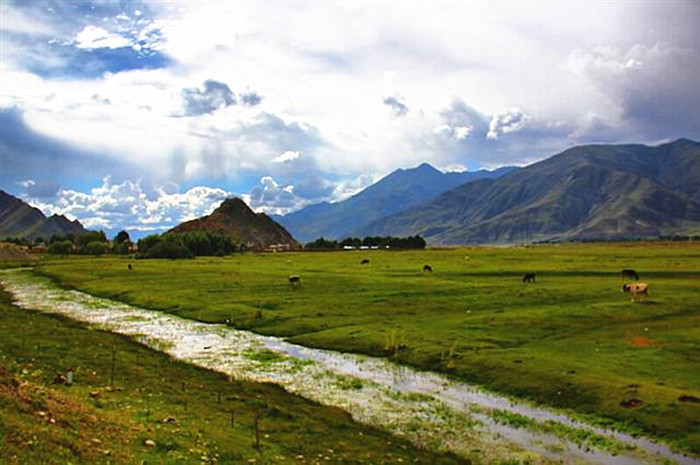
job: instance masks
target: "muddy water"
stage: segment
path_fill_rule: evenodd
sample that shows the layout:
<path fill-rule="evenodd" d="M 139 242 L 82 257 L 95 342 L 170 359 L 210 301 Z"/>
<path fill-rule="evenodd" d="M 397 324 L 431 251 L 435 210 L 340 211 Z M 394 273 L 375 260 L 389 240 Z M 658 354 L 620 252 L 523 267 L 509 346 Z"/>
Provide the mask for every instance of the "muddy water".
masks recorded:
<path fill-rule="evenodd" d="M 191 363 L 225 373 L 232 378 L 275 383 L 294 393 L 321 403 L 345 409 L 358 421 L 381 427 L 430 449 L 451 451 L 479 461 L 488 462 L 512 458 L 537 462 L 594 463 L 621 465 L 641 463 L 661 463 L 700 464 L 700 460 L 676 454 L 663 445 L 585 424 L 563 414 L 496 395 L 462 383 L 453 382 L 438 374 L 415 371 L 381 359 L 302 347 L 277 338 L 232 329 L 222 325 L 206 324 L 180 318 L 160 312 L 142 309 L 79 292 L 60 289 L 47 279 L 36 276 L 27 270 L 0 271 L 0 284 L 11 292 L 19 307 L 64 315 L 110 331 L 130 336 L 146 345 Z M 495 421 L 492 416 L 494 410 L 516 413 L 540 422 L 550 421 L 565 425 L 571 430 L 589 430 L 609 439 L 616 445 L 612 451 L 598 450 L 584 443 L 580 446 L 564 437 L 546 432 L 541 428 L 515 427 Z"/>

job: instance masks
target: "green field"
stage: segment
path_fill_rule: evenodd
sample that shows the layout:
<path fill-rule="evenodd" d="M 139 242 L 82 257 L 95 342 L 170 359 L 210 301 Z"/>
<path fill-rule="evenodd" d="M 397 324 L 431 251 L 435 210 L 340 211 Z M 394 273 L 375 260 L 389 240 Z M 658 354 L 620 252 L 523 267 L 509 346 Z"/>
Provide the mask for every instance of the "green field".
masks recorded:
<path fill-rule="evenodd" d="M 120 336 L 89 329 L 82 324 L 17 308 L 10 304 L 8 295 L 0 290 L 0 463 L 310 463 L 466 463 L 462 459 L 418 450 L 412 445 L 385 432 L 353 422 L 344 411 L 322 406 L 287 393 L 274 385 L 229 381 L 224 375 L 181 363 Z M 75 378 L 72 386 L 51 383 L 57 373 L 67 366 L 75 367 Z M 256 448 L 256 414 L 260 446 Z M 152 448 L 145 444 L 147 440 L 155 442 Z"/>
<path fill-rule="evenodd" d="M 328 253 L 245 254 L 227 257 L 175 261 L 88 257 L 44 260 L 36 268 L 67 286 L 141 306 L 205 321 L 224 322 L 261 333 L 283 336 L 304 345 L 393 357 L 398 362 L 441 372 L 500 392 L 575 411 L 601 423 L 614 422 L 617 426 L 666 440 L 676 447 L 700 456 L 700 404 L 678 399 L 700 398 L 700 243 L 649 243 L 558 245 L 504 248 L 479 247 L 414 251 L 355 251 Z M 620 269 L 635 268 L 649 287 L 649 297 L 643 303 L 633 303 L 621 290 Z M 537 272 L 536 283 L 522 283 L 523 272 Z M 293 273 L 301 276 L 301 286 L 291 286 L 286 278 Z M 634 407 L 623 404 L 632 398 L 643 401 Z M 434 273 L 422 273 L 425 263 L 432 265 Z"/>

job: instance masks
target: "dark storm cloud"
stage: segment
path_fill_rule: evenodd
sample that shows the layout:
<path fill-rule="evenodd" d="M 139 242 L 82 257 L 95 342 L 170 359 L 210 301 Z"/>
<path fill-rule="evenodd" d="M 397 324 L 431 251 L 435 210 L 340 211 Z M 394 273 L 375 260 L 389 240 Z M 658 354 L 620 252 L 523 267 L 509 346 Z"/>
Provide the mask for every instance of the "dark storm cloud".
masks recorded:
<path fill-rule="evenodd" d="M 0 185 L 11 190 L 23 183 L 26 189 L 34 189 L 38 195 L 42 197 L 57 189 L 57 185 L 72 179 L 97 179 L 112 174 L 117 178 L 129 172 L 134 172 L 133 168 L 126 164 L 106 158 L 102 155 L 89 153 L 63 142 L 41 134 L 27 126 L 20 111 L 15 108 L 0 108 L 0 181 Z M 26 183 L 30 179 L 34 184 Z"/>
<path fill-rule="evenodd" d="M 210 79 L 205 81 L 203 89 L 197 88 L 182 89 L 182 95 L 185 102 L 185 114 L 188 116 L 194 116 L 211 113 L 221 108 L 237 104 L 236 97 L 227 84 Z"/>
<path fill-rule="evenodd" d="M 572 55 L 571 62 L 573 67 L 588 79 L 613 102 L 619 106 L 623 124 L 627 127 L 620 128 L 621 132 L 626 130 L 633 138 L 642 140 L 687 137 L 696 139 L 700 137 L 700 93 L 697 82 L 700 71 L 700 50 L 658 43 L 652 46 L 636 45 L 626 50 L 605 48 L 585 52 L 579 51 Z"/>
<path fill-rule="evenodd" d="M 253 91 L 247 91 L 238 96 L 231 90 L 227 84 L 210 79 L 204 82 L 203 88 L 187 88 L 182 90 L 182 94 L 184 101 L 186 116 L 197 116 L 212 113 L 219 109 L 234 105 L 253 106 L 257 105 L 261 102 L 263 97 Z"/>
<path fill-rule="evenodd" d="M 399 117 L 403 116 L 407 114 L 409 110 L 407 106 L 397 97 L 387 97 L 383 99 L 383 103 L 391 108 L 392 112 L 394 116 Z"/>
<path fill-rule="evenodd" d="M 257 93 L 253 91 L 248 91 L 241 94 L 240 97 L 241 104 L 248 106 L 256 106 L 262 102 L 263 97 Z"/>

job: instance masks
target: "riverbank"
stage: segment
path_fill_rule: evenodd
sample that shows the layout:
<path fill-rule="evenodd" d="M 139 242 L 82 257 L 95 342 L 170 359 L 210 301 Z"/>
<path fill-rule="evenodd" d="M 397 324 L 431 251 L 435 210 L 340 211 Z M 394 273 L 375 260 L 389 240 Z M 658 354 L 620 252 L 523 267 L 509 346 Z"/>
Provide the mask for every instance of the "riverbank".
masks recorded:
<path fill-rule="evenodd" d="M 220 325 L 203 324 L 157 312 L 143 310 L 76 292 L 61 290 L 44 279 L 35 277 L 26 271 L 5 272 L 0 278 L 21 306 L 81 319 L 102 328 L 128 335 L 182 360 L 223 372 L 236 379 L 275 382 L 291 392 L 349 411 L 357 420 L 384 428 L 425 448 L 451 451 L 477 462 L 491 463 L 511 459 L 536 461 L 563 460 L 568 463 L 580 461 L 614 464 L 650 463 L 672 459 L 682 463 L 693 463 L 692 459 L 677 456 L 660 446 L 572 421 L 563 415 L 517 403 L 448 380 L 436 375 L 415 372 L 381 360 L 314 350 Z"/>
<path fill-rule="evenodd" d="M 10 303 L 9 295 L 0 289 L 0 462 L 5 463 L 215 463 L 465 463 L 463 459 L 418 449 L 410 443 L 380 430 L 356 423 L 342 410 L 326 407 L 290 394 L 274 385 L 230 379 L 223 374 L 182 362 L 116 334 L 88 328 L 85 324 L 61 317 L 18 308 Z M 69 366 L 74 372 L 72 385 L 54 381 L 59 371 L 65 374 Z M 256 447 L 256 415 L 258 425 L 259 447 Z"/>

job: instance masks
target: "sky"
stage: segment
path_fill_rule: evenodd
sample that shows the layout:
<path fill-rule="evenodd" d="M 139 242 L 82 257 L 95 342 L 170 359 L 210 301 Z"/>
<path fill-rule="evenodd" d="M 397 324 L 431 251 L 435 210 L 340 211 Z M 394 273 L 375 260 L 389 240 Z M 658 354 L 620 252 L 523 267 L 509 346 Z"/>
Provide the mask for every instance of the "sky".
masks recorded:
<path fill-rule="evenodd" d="M 240 196 L 256 211 L 283 214 L 313 203 L 343 200 L 398 168 L 409 168 L 427 162 L 446 172 L 529 164 L 575 145 L 594 143 L 641 143 L 654 145 L 684 137 L 700 141 L 700 1 L 594 1 L 347 2 L 99 1 L 0 0 L 0 188 L 40 208 L 45 214 L 62 214 L 112 235 L 123 228 L 136 236 L 166 230 L 182 221 L 210 213 L 226 196 Z"/>

